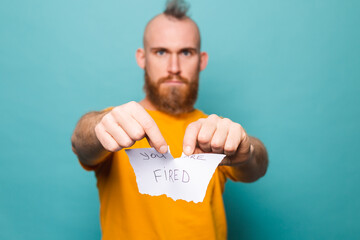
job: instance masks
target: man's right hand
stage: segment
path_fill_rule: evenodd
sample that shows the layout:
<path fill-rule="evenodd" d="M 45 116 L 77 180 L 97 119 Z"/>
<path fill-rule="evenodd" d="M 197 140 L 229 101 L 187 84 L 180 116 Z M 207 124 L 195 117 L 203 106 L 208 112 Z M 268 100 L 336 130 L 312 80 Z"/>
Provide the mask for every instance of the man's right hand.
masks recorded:
<path fill-rule="evenodd" d="M 158 127 L 153 119 L 139 103 L 133 101 L 114 108 L 104 116 L 101 120 L 95 127 L 96 136 L 102 145 L 107 151 L 114 152 L 121 150 L 122 148 L 126 148 L 132 146 L 137 141 L 146 137 L 150 145 L 156 149 L 159 153 L 166 153 L 168 149 L 167 144 Z"/>

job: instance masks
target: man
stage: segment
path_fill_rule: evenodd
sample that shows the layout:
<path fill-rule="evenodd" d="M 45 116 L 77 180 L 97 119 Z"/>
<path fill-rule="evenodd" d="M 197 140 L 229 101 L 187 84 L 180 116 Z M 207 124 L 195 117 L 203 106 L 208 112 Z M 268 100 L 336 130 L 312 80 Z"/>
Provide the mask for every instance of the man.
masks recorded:
<path fill-rule="evenodd" d="M 267 168 L 267 154 L 264 146 L 258 139 L 248 136 L 241 125 L 215 115 L 208 116 L 193 107 L 197 97 L 199 74 L 207 66 L 208 54 L 200 51 L 200 37 L 199 30 L 195 22 L 185 15 L 187 10 L 182 1 L 170 1 L 164 13 L 157 15 L 147 24 L 144 34 L 144 48 L 136 51 L 137 64 L 145 70 L 145 87 L 146 97 L 138 103 L 132 102 L 98 112 L 90 112 L 82 117 L 75 128 L 72 138 L 73 150 L 86 170 L 95 170 L 100 200 L 100 214 L 103 239 L 226 239 L 226 221 L 222 195 L 227 177 L 235 181 L 252 182 L 263 176 Z M 179 157 L 183 151 L 187 155 L 195 153 L 225 153 L 226 157 L 217 168 L 210 182 L 203 202 L 197 204 L 180 200 L 175 201 L 165 196 L 151 196 L 138 193 L 135 175 L 123 148 L 143 148 L 152 146 L 160 153 L 166 153 L 169 144 L 173 157 Z"/>

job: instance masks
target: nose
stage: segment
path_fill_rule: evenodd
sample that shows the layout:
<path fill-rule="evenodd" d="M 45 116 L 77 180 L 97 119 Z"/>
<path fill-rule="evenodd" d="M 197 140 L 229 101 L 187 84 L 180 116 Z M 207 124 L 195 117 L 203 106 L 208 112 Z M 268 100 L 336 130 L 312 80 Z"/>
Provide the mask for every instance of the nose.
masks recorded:
<path fill-rule="evenodd" d="M 177 75 L 180 74 L 180 64 L 179 59 L 177 54 L 172 54 L 169 60 L 168 67 L 168 73 L 173 75 Z"/>

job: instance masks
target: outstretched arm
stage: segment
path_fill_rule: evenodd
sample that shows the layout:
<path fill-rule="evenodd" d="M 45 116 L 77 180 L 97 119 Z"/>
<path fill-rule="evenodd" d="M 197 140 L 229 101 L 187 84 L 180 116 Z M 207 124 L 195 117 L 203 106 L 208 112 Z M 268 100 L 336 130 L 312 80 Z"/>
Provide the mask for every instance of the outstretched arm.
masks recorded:
<path fill-rule="evenodd" d="M 93 111 L 95 112 L 90 112 L 81 117 L 75 128 L 75 129 L 71 138 L 72 148 L 73 152 L 77 155 L 81 163 L 88 166 L 93 166 L 103 161 L 110 152 L 105 149 L 100 142 L 96 136 L 95 129 L 96 126 L 109 111 Z"/>
<path fill-rule="evenodd" d="M 189 155 L 195 153 L 222 153 L 227 155 L 220 164 L 224 166 L 226 172 L 233 180 L 245 182 L 253 182 L 265 175 L 268 164 L 268 157 L 265 147 L 259 139 L 247 135 L 247 134 L 240 124 L 232 122 L 230 119 L 225 118 L 221 118 L 213 114 L 208 117 L 189 124 L 185 132 L 183 148 L 185 154 Z"/>
<path fill-rule="evenodd" d="M 138 103 L 134 102 L 130 102 L 119 106 L 118 106 L 108 111 L 96 112 L 91 112 L 83 116 L 78 123 L 71 138 L 73 151 L 78 156 L 80 161 L 85 165 L 90 166 L 94 166 L 105 160 L 109 154 L 131 146 L 137 141 L 146 137 L 151 145 L 159 152 L 163 153 L 167 152 L 168 147 L 158 127 L 155 122 L 142 106 Z"/>

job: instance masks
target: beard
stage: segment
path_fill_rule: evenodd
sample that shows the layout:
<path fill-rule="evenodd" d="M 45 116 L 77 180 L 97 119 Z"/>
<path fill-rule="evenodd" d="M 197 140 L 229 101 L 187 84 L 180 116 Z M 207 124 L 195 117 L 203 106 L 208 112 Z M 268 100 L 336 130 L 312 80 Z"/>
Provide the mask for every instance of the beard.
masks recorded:
<path fill-rule="evenodd" d="M 198 86 L 199 74 L 193 81 L 189 81 L 189 80 L 178 75 L 170 75 L 166 77 L 158 79 L 156 82 L 151 79 L 150 78 L 146 69 L 145 70 L 145 81 L 144 90 L 147 97 L 154 106 L 159 110 L 166 113 L 173 115 L 177 115 L 190 112 L 194 109 L 194 105 L 196 101 L 198 92 Z M 170 86 L 162 89 L 160 84 L 173 79 L 175 79 L 182 82 L 181 86 Z"/>

